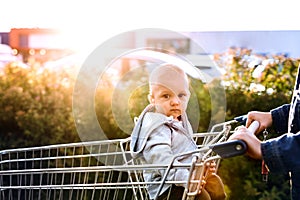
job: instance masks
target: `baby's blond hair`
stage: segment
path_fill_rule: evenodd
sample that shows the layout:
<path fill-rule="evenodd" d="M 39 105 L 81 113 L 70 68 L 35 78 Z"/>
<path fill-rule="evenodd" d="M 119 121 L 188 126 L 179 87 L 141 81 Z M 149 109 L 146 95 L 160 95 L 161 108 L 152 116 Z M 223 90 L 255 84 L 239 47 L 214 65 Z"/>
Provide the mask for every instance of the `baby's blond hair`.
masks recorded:
<path fill-rule="evenodd" d="M 166 87 L 174 91 L 178 88 L 183 88 L 188 91 L 189 86 L 189 82 L 187 74 L 179 67 L 173 64 L 167 63 L 166 63 L 159 66 L 152 71 L 149 78 L 149 94 L 152 95 L 153 91 L 154 85 L 161 85 Z M 174 81 L 177 81 L 176 84 L 174 84 Z"/>

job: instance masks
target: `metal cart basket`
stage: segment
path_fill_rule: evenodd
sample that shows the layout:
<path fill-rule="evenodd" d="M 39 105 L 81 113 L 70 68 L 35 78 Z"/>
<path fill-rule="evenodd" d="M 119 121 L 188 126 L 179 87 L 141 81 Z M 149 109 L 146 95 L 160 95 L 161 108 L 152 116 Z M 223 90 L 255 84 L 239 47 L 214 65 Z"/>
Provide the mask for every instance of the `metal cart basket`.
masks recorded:
<path fill-rule="evenodd" d="M 200 159 L 196 159 L 191 163 L 183 165 L 175 165 L 173 162 L 167 165 L 146 165 L 137 160 L 132 159 L 129 148 L 130 138 L 63 144 L 45 146 L 28 148 L 23 148 L 4 150 L 0 151 L 0 199 L 6 200 L 53 199 L 71 199 L 90 200 L 94 199 L 105 200 L 128 200 L 132 199 L 137 200 L 149 199 L 147 188 L 150 184 L 159 184 L 162 188 L 163 184 L 179 183 L 165 179 L 170 170 L 176 170 L 182 168 L 187 168 L 190 172 L 190 178 L 182 183 L 187 185 L 182 199 L 192 199 L 201 189 L 206 171 L 206 163 L 213 161 L 219 163 L 221 157 L 212 150 L 211 145 L 220 143 L 226 141 L 231 128 L 230 125 L 233 121 L 215 125 L 210 132 L 204 133 L 195 133 L 194 138 L 199 147 L 196 152 L 186 152 L 186 154 L 193 153 L 200 153 L 205 155 Z M 161 169 L 165 170 L 165 176 L 161 181 L 155 182 L 145 182 L 141 173 L 145 170 L 152 170 L 154 169 Z"/>

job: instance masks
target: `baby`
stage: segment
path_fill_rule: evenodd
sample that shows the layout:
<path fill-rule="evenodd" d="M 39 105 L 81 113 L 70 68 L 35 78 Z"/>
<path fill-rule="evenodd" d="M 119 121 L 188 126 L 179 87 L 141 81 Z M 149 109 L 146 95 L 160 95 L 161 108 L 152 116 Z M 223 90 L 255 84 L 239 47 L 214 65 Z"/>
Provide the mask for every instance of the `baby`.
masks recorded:
<path fill-rule="evenodd" d="M 164 64 L 154 69 L 151 74 L 149 80 L 149 85 L 150 91 L 148 97 L 150 103 L 142 112 L 132 132 L 131 150 L 134 158 L 139 157 L 147 164 L 170 164 L 175 155 L 186 152 L 196 150 L 197 146 L 192 137 L 193 131 L 187 117 L 186 112 L 187 107 L 190 96 L 188 77 L 183 70 L 178 67 L 171 64 Z M 226 198 L 222 181 L 217 175 L 213 173 L 209 176 L 205 187 L 195 199 L 208 199 L 217 200 Z M 165 199 L 171 189 L 172 200 L 181 199 L 184 192 L 184 185 L 166 184 L 163 187 L 158 199 Z M 177 169 L 170 172 L 166 180 L 183 181 L 187 181 L 189 174 L 188 169 Z M 142 174 L 146 182 L 151 182 L 160 181 L 164 175 L 164 170 L 146 171 Z M 152 200 L 158 192 L 159 184 L 151 184 L 147 189 Z M 193 155 L 179 156 L 174 163 L 191 163 Z"/>

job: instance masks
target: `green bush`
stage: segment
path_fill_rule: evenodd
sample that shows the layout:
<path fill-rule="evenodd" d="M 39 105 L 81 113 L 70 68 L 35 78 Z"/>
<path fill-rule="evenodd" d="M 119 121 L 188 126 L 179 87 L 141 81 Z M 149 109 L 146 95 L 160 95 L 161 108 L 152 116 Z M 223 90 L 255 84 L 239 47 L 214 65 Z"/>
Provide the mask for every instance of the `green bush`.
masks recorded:
<path fill-rule="evenodd" d="M 73 142 L 80 141 L 76 129 L 72 113 L 72 96 L 74 81 L 67 74 L 51 72 L 41 67 L 29 66 L 18 63 L 10 63 L 0 73 L 0 134 L 1 138 L 0 149 Z M 192 92 L 198 105 L 190 103 L 188 109 L 189 118 L 200 119 L 194 124 L 199 132 L 207 131 L 211 125 L 221 122 L 222 111 L 226 112 L 226 120 L 230 120 L 237 116 L 243 115 L 252 110 L 266 111 L 285 103 L 289 103 L 294 85 L 295 76 L 299 65 L 299 59 L 294 59 L 279 55 L 254 55 L 250 49 L 231 48 L 226 52 L 215 55 L 215 61 L 224 72 L 223 76 L 206 85 L 198 80 L 191 80 Z M 108 76 L 105 83 L 97 88 L 95 99 L 95 109 L 100 126 L 109 139 L 127 137 L 133 126 L 133 118 L 138 115 L 148 103 L 147 98 L 148 91 L 147 82 L 147 75 L 143 69 L 126 74 L 118 84 L 116 88 Z M 286 176 L 277 176 L 270 173 L 270 180 L 267 185 L 261 181 L 260 168 L 260 162 L 245 156 L 241 156 L 222 160 L 219 171 L 229 195 L 229 199 L 288 199 L 289 188 Z M 126 119 L 121 129 L 119 122 L 115 119 L 113 107 L 118 109 L 122 116 L 117 117 Z M 265 69 L 253 77 L 253 72 L 261 67 Z M 125 94 L 131 94 L 125 101 L 126 107 L 122 101 Z M 276 137 L 275 132 L 271 128 L 269 137 Z M 225 89 L 226 99 L 222 98 L 222 85 Z M 198 108 L 200 112 L 192 112 Z M 218 108 L 213 111 L 213 105 Z"/>
<path fill-rule="evenodd" d="M 269 55 L 265 56 L 252 54 L 250 49 L 231 48 L 226 52 L 215 56 L 216 61 L 225 72 L 221 79 L 226 91 L 227 108 L 226 112 L 227 120 L 232 119 L 237 116 L 243 115 L 252 110 L 266 111 L 286 103 L 290 103 L 291 95 L 293 90 L 295 78 L 299 64 L 299 59 L 295 59 L 280 55 Z M 245 199 L 249 200 L 253 199 L 289 199 L 289 186 L 287 176 L 274 174 L 270 173 L 268 183 L 264 184 L 261 179 L 261 161 L 257 161 L 245 156 L 239 156 L 239 157 L 222 160 L 219 172 L 229 191 L 229 199 Z M 277 135 L 272 128 L 268 129 L 269 134 L 268 138 L 276 137 Z M 258 76 L 252 76 L 260 66 L 263 70 Z"/>
<path fill-rule="evenodd" d="M 44 69 L 26 65 L 21 63 L 11 63 L 4 68 L 0 75 L 0 134 L 1 136 L 0 149 L 33 146 L 37 146 L 49 144 L 78 141 L 71 108 L 72 104 L 72 83 L 65 74 L 58 74 Z"/>

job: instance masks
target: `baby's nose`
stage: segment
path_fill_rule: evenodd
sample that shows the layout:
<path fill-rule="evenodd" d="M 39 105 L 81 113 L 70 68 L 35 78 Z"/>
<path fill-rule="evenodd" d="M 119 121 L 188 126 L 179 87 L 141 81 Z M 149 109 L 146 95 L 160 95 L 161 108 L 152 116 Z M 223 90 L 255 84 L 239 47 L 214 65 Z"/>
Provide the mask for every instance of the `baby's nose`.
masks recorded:
<path fill-rule="evenodd" d="M 175 97 L 172 98 L 171 101 L 172 104 L 180 104 L 180 99 L 179 98 L 175 96 Z"/>

